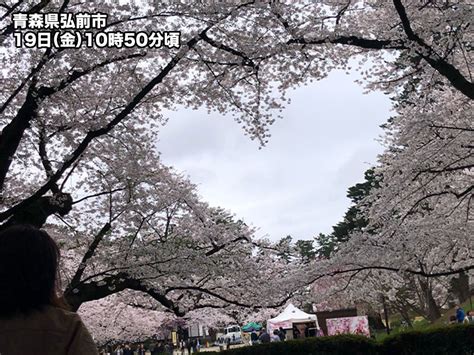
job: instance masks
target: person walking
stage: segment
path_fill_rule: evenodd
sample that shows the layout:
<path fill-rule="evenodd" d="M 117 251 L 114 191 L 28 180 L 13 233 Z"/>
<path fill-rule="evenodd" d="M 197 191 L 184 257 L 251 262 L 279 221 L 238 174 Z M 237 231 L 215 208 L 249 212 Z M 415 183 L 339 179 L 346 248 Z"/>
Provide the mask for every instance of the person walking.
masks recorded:
<path fill-rule="evenodd" d="M 123 351 L 123 355 L 133 355 L 133 350 L 131 348 L 130 344 L 127 343 L 124 348 Z"/>
<path fill-rule="evenodd" d="M 301 337 L 301 333 L 297 326 L 295 324 L 293 327 L 293 338 L 296 339 L 300 338 Z"/>
<path fill-rule="evenodd" d="M 279 334 L 279 330 L 275 329 L 273 332 L 273 334 L 271 336 L 271 342 L 280 342 L 281 340 Z"/>
<path fill-rule="evenodd" d="M 472 310 L 471 310 L 467 312 L 467 315 L 464 320 L 464 323 L 470 324 L 474 324 L 474 311 Z"/>
<path fill-rule="evenodd" d="M 252 330 L 251 334 L 250 335 L 251 345 L 254 345 L 258 343 L 258 336 L 255 330 Z"/>
<path fill-rule="evenodd" d="M 281 341 L 284 341 L 286 338 L 286 334 L 285 330 L 281 327 L 280 326 L 278 333 L 279 336 Z"/>
<path fill-rule="evenodd" d="M 116 348 L 114 354 L 117 355 L 123 355 L 123 350 L 121 345 L 119 344 Z"/>
<path fill-rule="evenodd" d="M 464 309 L 459 306 L 457 306 L 456 311 L 456 317 L 457 323 L 462 323 L 464 322 L 465 314 Z"/>
<path fill-rule="evenodd" d="M 324 333 L 322 329 L 321 328 L 317 328 L 316 333 L 316 337 L 319 337 L 324 336 Z"/>
<path fill-rule="evenodd" d="M 164 353 L 167 355 L 173 355 L 173 346 L 169 343 L 171 342 L 166 342 L 166 344 L 164 346 Z"/>
<path fill-rule="evenodd" d="M 258 340 L 262 343 L 269 343 L 271 340 L 270 335 L 268 334 L 264 328 L 263 328 L 260 335 Z"/>
<path fill-rule="evenodd" d="M 163 354 L 164 350 L 164 348 L 161 342 L 160 340 L 160 342 L 153 344 L 151 349 L 150 350 L 151 355 L 159 355 Z"/>

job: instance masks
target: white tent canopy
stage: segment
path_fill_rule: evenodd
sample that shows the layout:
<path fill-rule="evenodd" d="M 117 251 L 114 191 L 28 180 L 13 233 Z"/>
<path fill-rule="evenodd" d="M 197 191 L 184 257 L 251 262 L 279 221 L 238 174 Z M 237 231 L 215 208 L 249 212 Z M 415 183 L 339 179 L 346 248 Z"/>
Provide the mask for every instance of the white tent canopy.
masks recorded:
<path fill-rule="evenodd" d="M 315 314 L 309 314 L 299 309 L 290 303 L 283 311 L 283 312 L 274 318 L 267 320 L 267 327 L 270 332 L 274 329 L 278 329 L 280 326 L 284 329 L 288 329 L 292 328 L 293 323 L 299 323 L 314 322 L 319 329 L 317 318 Z"/>

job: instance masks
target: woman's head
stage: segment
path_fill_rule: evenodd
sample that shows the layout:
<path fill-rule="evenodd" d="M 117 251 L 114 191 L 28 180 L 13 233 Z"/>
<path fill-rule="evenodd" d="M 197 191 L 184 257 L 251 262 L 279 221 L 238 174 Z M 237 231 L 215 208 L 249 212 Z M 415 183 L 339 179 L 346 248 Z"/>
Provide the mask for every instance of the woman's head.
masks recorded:
<path fill-rule="evenodd" d="M 0 317 L 7 317 L 19 314 L 27 314 L 46 305 L 57 305 L 56 286 L 60 253 L 59 249 L 54 241 L 46 232 L 31 226 L 23 225 L 15 225 L 0 232 Z"/>

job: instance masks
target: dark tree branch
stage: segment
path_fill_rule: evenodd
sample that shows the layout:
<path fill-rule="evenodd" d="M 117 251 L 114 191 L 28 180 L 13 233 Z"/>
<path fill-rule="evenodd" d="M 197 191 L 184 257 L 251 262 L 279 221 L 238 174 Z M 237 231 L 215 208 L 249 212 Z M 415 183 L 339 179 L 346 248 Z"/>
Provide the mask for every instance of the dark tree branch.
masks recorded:
<path fill-rule="evenodd" d="M 38 89 L 36 87 L 36 79 L 33 77 L 24 102 L 17 114 L 8 125 L 4 127 L 0 136 L 0 192 L 3 188 L 5 179 L 15 154 L 25 131 L 30 126 L 30 122 L 36 117 L 38 107 L 46 98 L 58 92 L 82 77 L 96 70 L 112 63 L 134 58 L 145 55 L 142 53 L 138 53 L 109 59 L 94 65 L 82 71 L 73 71 L 67 78 L 63 80 L 55 87 L 47 87 L 43 86 Z M 44 61 L 52 57 L 45 54 L 41 62 L 42 64 L 36 67 L 38 71 L 44 66 Z M 57 183 L 57 180 L 52 182 L 50 187 L 47 191 Z M 22 85 L 16 90 L 21 89 Z"/>
<path fill-rule="evenodd" d="M 471 99 L 474 99 L 474 84 L 469 81 L 462 75 L 458 69 L 457 69 L 438 54 L 424 41 L 413 31 L 404 6 L 400 0 L 392 0 L 402 22 L 402 25 L 408 39 L 418 44 L 421 48 L 421 50 L 417 50 L 418 55 L 421 57 L 430 65 L 443 76 L 458 90 Z M 423 53 L 427 50 L 428 54 Z"/>
<path fill-rule="evenodd" d="M 36 117 L 38 106 L 37 94 L 35 86 L 37 81 L 33 77 L 30 87 L 26 94 L 25 100 L 23 104 L 16 115 L 9 124 L 4 127 L 0 135 L 0 193 L 3 189 L 5 179 L 13 159 L 13 157 L 18 148 L 21 138 L 23 137 L 23 133 L 30 125 L 31 120 Z"/>
<path fill-rule="evenodd" d="M 87 262 L 91 259 L 95 252 L 98 246 L 104 237 L 111 229 L 111 225 L 108 223 L 106 223 L 97 234 L 94 238 L 92 242 L 89 246 L 87 251 L 84 255 L 79 265 L 77 270 L 70 283 L 69 287 L 75 287 L 75 285 L 78 285 L 85 270 L 87 266 Z"/>
<path fill-rule="evenodd" d="M 386 49 L 397 49 L 402 50 L 407 48 L 401 40 L 368 39 L 355 36 L 338 36 L 333 38 L 329 37 L 316 39 L 312 39 L 298 38 L 288 40 L 286 44 L 294 44 L 317 45 L 330 43 L 335 44 L 350 45 L 366 49 L 373 49 L 377 50 Z"/>
<path fill-rule="evenodd" d="M 0 226 L 0 230 L 12 225 L 19 224 L 29 224 L 41 228 L 44 224 L 49 216 L 56 215 L 64 216 L 69 213 L 72 208 L 72 199 L 71 194 L 60 192 L 51 196 L 43 196 L 35 200 L 29 204 L 23 205 L 21 209 L 19 209 L 4 223 Z"/>
<path fill-rule="evenodd" d="M 129 115 L 144 98 L 148 94 L 157 86 L 180 61 L 186 53 L 182 51 L 175 55 L 172 59 L 161 71 L 158 75 L 154 78 L 142 89 L 135 96 L 115 118 L 104 127 L 93 131 L 89 131 L 81 142 L 72 153 L 51 178 L 45 184 L 29 197 L 7 210 L 0 213 L 0 221 L 7 219 L 23 207 L 37 200 L 42 196 L 59 180 L 62 175 L 82 154 L 93 140 L 98 137 L 108 133 L 118 124 Z M 186 43 L 184 47 L 187 52 L 194 47 L 207 33 L 216 24 L 211 24 Z M 227 18 L 235 11 L 231 11 L 221 18 L 221 20 Z M 250 2 L 241 5 L 236 8 L 237 10 L 254 2 Z"/>
<path fill-rule="evenodd" d="M 94 274 L 88 276 L 79 281 L 83 282 L 82 283 L 102 277 L 109 276 L 113 273 L 119 272 L 124 273 L 133 269 L 137 270 L 137 269 L 165 264 L 172 262 L 176 262 L 179 258 L 178 256 L 174 256 L 167 259 L 160 260 L 154 261 L 150 261 L 136 264 L 128 266 L 110 268 Z M 161 277 L 163 275 L 160 271 Z M 165 271 L 167 268 L 165 265 Z"/>
<path fill-rule="evenodd" d="M 40 12 L 40 10 L 47 6 L 51 1 L 52 0 L 41 0 L 40 2 L 32 7 L 26 11 L 25 12 L 29 14 L 36 13 Z M 10 25 L 6 26 L 2 32 L 0 34 L 0 44 L 2 43 L 5 38 L 9 35 L 14 32 L 14 26 L 13 21 Z M 17 5 L 19 5 L 18 2 Z M 20 3 L 22 2 L 21 0 Z"/>
<path fill-rule="evenodd" d="M 104 127 L 88 132 L 81 142 L 72 153 L 69 157 L 46 183 L 32 195 L 16 205 L 0 214 L 0 221 L 4 220 L 23 207 L 31 203 L 39 198 L 49 191 L 53 185 L 58 182 L 62 175 L 84 152 L 90 143 L 96 138 L 106 134 L 112 130 L 115 126 L 128 116 L 146 95 L 157 85 L 161 82 L 164 78 L 180 61 L 180 57 L 175 56 L 156 77 L 149 82 L 128 104 L 117 116 Z M 196 37 L 188 42 L 188 46 L 192 47 L 197 43 L 198 39 Z M 43 93 L 47 94 L 55 89 L 53 88 L 49 89 L 43 87 Z M 31 115 L 29 115 L 21 121 L 29 121 Z M 79 74 L 75 74 L 74 77 L 77 78 Z M 0 152 L 0 158 L 4 153 Z M 22 130 L 26 129 L 26 125 Z M 2 166 L 0 163 L 0 170 Z"/>
<path fill-rule="evenodd" d="M 422 58 L 433 68 L 450 82 L 455 88 L 468 97 L 474 99 L 474 84 L 465 78 L 458 69 L 451 64 L 445 59 L 441 57 L 429 46 L 413 32 L 404 8 L 400 0 L 394 0 L 394 4 L 401 19 L 404 30 L 409 40 L 413 41 L 420 49 L 415 48 L 417 54 Z M 313 39 L 297 38 L 293 38 L 286 42 L 289 44 L 317 45 L 329 43 L 355 46 L 361 48 L 378 50 L 385 49 L 406 50 L 411 48 L 404 43 L 401 39 L 394 40 L 382 39 L 370 39 L 353 36 L 337 36 L 335 37 L 329 37 Z"/>
<path fill-rule="evenodd" d="M 441 129 L 456 130 L 471 132 L 474 132 L 474 128 L 468 127 L 463 127 L 451 126 L 439 124 L 434 124 L 434 123 L 430 125 L 430 127 L 435 128 Z"/>
<path fill-rule="evenodd" d="M 75 70 L 71 73 L 57 85 L 53 87 L 47 87 L 43 86 L 38 89 L 38 94 L 40 98 L 45 98 L 54 94 L 62 90 L 68 86 L 82 77 L 96 70 L 104 67 L 110 64 L 115 63 L 122 61 L 146 56 L 146 53 L 136 53 L 109 59 L 102 62 L 96 64 L 84 70 L 78 71 Z"/>
<path fill-rule="evenodd" d="M 98 282 L 81 283 L 73 287 L 68 287 L 65 293 L 65 298 L 70 306 L 75 311 L 79 308 L 82 303 L 103 298 L 116 293 L 129 289 L 143 292 L 147 294 L 178 316 L 184 316 L 184 314 L 174 302 L 169 299 L 164 295 L 151 288 L 142 281 L 136 279 L 125 273 L 120 273 L 115 275 L 105 278 Z"/>
<path fill-rule="evenodd" d="M 264 308 L 276 308 L 281 306 L 285 304 L 294 294 L 289 294 L 281 300 L 275 304 L 269 305 L 259 305 L 244 303 L 238 300 L 233 300 L 219 294 L 211 290 L 196 286 L 176 286 L 174 287 L 170 287 L 166 289 L 165 294 L 167 294 L 173 291 L 195 291 L 203 293 L 225 302 L 229 304 L 235 305 L 240 307 L 257 309 Z"/>
<path fill-rule="evenodd" d="M 220 245 L 216 245 L 204 255 L 207 257 L 211 256 L 217 253 L 221 250 L 230 245 L 236 243 L 240 241 L 244 241 L 249 242 L 251 241 L 246 237 L 244 236 L 240 236 L 226 243 L 224 243 Z"/>
<path fill-rule="evenodd" d="M 437 169 L 435 168 L 424 169 L 420 171 L 417 175 L 413 180 L 414 180 L 420 175 L 424 173 L 436 173 L 450 172 L 468 169 L 474 168 L 474 164 L 466 164 L 468 165 L 454 166 L 449 166 L 442 168 Z"/>
<path fill-rule="evenodd" d="M 338 12 L 336 16 L 336 26 L 339 25 L 342 17 L 347 10 L 351 4 L 351 1 L 348 1 Z"/>
<path fill-rule="evenodd" d="M 434 192 L 426 195 L 417 200 L 409 210 L 401 219 L 400 223 L 402 223 L 409 215 L 413 213 L 418 206 L 424 201 L 430 198 L 435 197 L 446 195 L 453 195 L 458 199 L 463 197 L 468 194 L 474 189 L 474 185 L 471 185 L 471 186 L 462 191 L 458 192 L 452 191 L 444 191 Z"/>
<path fill-rule="evenodd" d="M 235 49 L 222 43 L 218 43 L 218 42 L 212 39 L 207 36 L 207 33 L 203 33 L 200 37 L 205 42 L 214 47 L 239 57 L 242 59 L 242 65 L 251 67 L 255 69 L 258 69 L 258 65 L 254 63 L 254 61 L 250 58 L 243 52 Z"/>
<path fill-rule="evenodd" d="M 93 194 L 83 197 L 78 200 L 75 201 L 71 204 L 77 204 L 91 198 L 97 197 L 110 194 L 111 193 L 113 193 L 123 191 L 128 189 L 128 187 L 121 187 L 123 188 L 118 188 L 107 191 L 105 191 Z"/>
<path fill-rule="evenodd" d="M 47 154 L 46 143 L 46 137 L 45 130 L 44 126 L 40 128 L 39 137 L 39 141 L 38 145 L 40 158 L 48 179 L 52 176 L 53 172 L 52 166 Z M 51 189 L 52 192 L 56 194 L 60 192 L 59 188 L 57 184 L 54 184 Z"/>
<path fill-rule="evenodd" d="M 393 272 L 398 273 L 407 273 L 413 275 L 421 276 L 427 278 L 434 278 L 446 276 L 454 275 L 472 270 L 474 270 L 474 264 L 468 266 L 450 270 L 435 272 L 428 272 L 423 270 L 409 269 L 404 269 L 396 267 L 385 266 L 381 265 L 352 267 L 347 269 L 337 270 L 328 272 L 324 272 L 311 279 L 306 285 L 310 285 L 319 280 L 326 277 L 332 277 L 349 273 L 359 272 L 373 270 L 377 270 Z"/>
<path fill-rule="evenodd" d="M 412 28 L 404 7 L 400 0 L 393 0 L 394 5 L 398 13 L 402 23 L 403 28 L 409 40 L 415 41 L 421 45 L 426 45 L 414 32 Z"/>

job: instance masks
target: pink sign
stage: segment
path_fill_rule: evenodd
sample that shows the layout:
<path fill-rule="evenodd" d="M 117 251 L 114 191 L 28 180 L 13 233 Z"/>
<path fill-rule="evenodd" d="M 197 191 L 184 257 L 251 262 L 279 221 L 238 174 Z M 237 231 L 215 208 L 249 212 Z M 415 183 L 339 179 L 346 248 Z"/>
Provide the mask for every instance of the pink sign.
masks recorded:
<path fill-rule="evenodd" d="M 336 318 L 326 319 L 326 322 L 328 331 L 328 335 L 349 334 L 356 334 L 365 336 L 370 337 L 369 325 L 367 316 L 355 316 L 357 317 L 352 317 Z"/>

